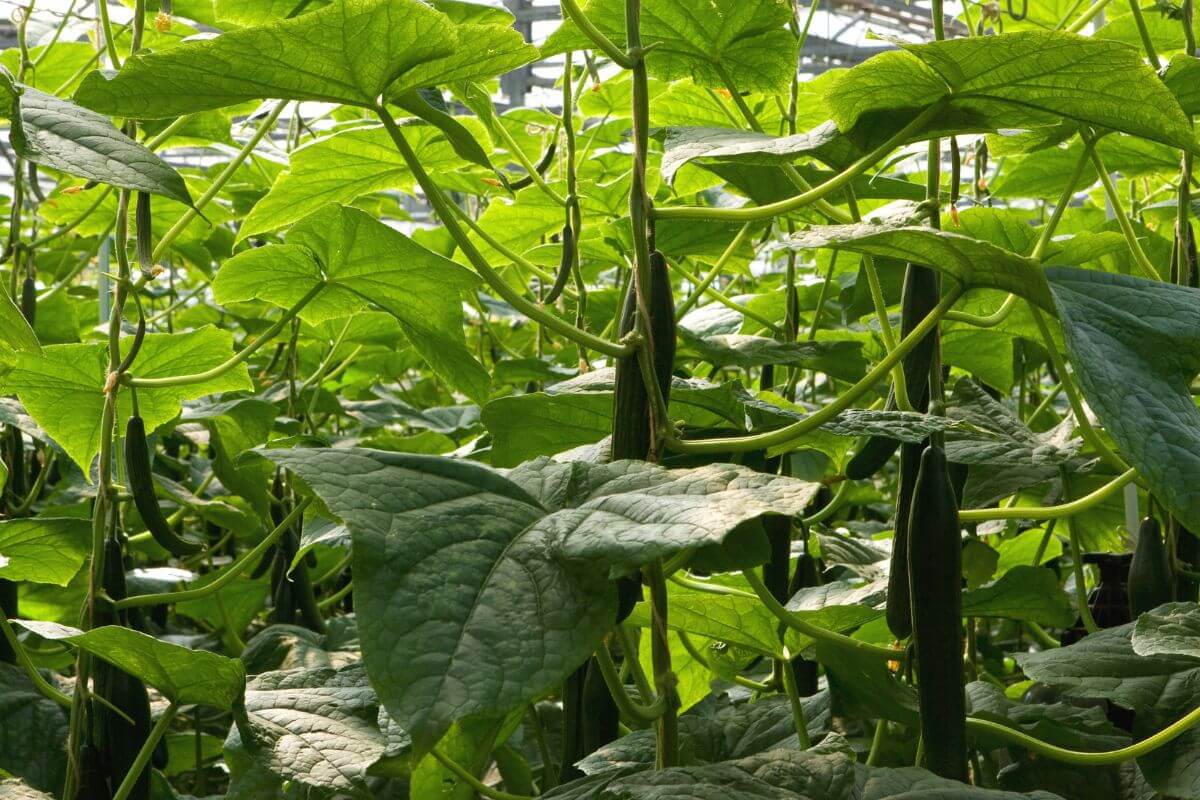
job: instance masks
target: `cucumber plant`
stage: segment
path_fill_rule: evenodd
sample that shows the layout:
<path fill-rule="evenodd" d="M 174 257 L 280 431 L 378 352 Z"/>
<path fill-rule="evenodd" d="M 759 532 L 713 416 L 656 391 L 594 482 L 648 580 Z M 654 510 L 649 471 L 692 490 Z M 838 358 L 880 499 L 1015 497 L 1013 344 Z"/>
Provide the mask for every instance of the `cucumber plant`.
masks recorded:
<path fill-rule="evenodd" d="M 18 46 L 0 54 L 10 177 L 0 275 L 0 796 L 119 800 L 184 797 L 558 800 L 1199 797 L 1200 505 L 1192 477 L 1200 463 L 1200 294 L 1193 220 L 1200 82 L 1192 2 L 914 3 L 931 22 L 929 42 L 897 41 L 860 65 L 809 75 L 805 44 L 822 4 L 781 0 L 561 0 L 561 23 L 535 46 L 503 9 L 464 0 L 135 0 L 89 3 L 22 0 L 13 16 Z M 497 78 L 537 62 L 557 68 L 551 107 L 498 108 Z"/>

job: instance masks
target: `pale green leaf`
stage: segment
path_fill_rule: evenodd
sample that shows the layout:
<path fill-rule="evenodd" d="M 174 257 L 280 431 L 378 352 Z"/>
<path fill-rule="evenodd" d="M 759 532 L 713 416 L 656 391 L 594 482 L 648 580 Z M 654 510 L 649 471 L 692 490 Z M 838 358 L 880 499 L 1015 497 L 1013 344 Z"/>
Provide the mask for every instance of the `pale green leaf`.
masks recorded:
<path fill-rule="evenodd" d="M 73 518 L 37 517 L 33 518 L 18 518 L 0 521 L 0 578 L 15 581 L 26 581 L 67 586 L 91 553 L 91 526 L 89 520 Z"/>

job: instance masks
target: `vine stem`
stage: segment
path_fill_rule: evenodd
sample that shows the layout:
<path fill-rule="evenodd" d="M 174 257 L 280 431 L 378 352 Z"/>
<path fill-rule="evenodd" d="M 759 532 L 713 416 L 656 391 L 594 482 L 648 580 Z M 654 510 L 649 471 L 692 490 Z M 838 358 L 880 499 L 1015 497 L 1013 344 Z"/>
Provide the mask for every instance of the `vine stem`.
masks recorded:
<path fill-rule="evenodd" d="M 140 378 L 127 374 L 122 377 L 122 382 L 126 385 L 137 388 L 158 388 L 187 385 L 211 380 L 224 374 L 245 361 L 279 333 L 298 313 L 328 285 L 322 282 L 315 285 L 277 320 L 275 324 L 261 334 L 251 343 L 223 363 L 203 372 L 183 375 L 154 378 Z"/>
<path fill-rule="evenodd" d="M 1089 494 L 1075 500 L 1058 505 L 1042 507 L 1034 506 L 1013 506 L 984 509 L 966 509 L 959 512 L 960 522 L 973 523 L 992 520 L 1022 519 L 1041 520 L 1065 518 L 1086 510 L 1102 502 L 1119 492 L 1124 486 L 1137 478 L 1137 469 L 1129 468 L 1123 473 Z"/>
<path fill-rule="evenodd" d="M 18 663 L 26 673 L 31 682 L 40 694 L 62 707 L 69 709 L 72 704 L 71 698 L 45 680 L 39 672 L 20 642 L 8 619 L 0 608 L 0 630 L 16 658 Z"/>
<path fill-rule="evenodd" d="M 792 658 L 785 645 L 781 672 L 784 689 L 790 704 L 800 749 L 805 750 L 812 746 L 811 740 L 808 733 L 806 717 L 796 681 L 795 672 L 791 663 Z"/>
<path fill-rule="evenodd" d="M 477 793 L 491 800 L 535 800 L 531 797 L 502 791 L 486 785 L 456 761 L 435 746 L 430 750 L 430 754 L 444 767 L 473 789 Z"/>
<path fill-rule="evenodd" d="M 786 608 L 777 600 L 753 569 L 745 569 L 742 574 L 760 600 L 773 615 L 787 626 L 817 641 L 859 654 L 892 662 L 904 663 L 907 659 L 906 651 L 885 647 L 849 637 L 808 622 Z"/>
<path fill-rule="evenodd" d="M 625 69 L 633 69 L 635 61 L 599 30 L 584 13 L 575 0 L 560 0 L 563 16 L 570 19 L 596 46 L 603 53 L 615 63 Z"/>
<path fill-rule="evenodd" d="M 503 299 L 530 319 L 580 345 L 613 358 L 627 357 L 633 353 L 633 347 L 612 342 L 582 330 L 528 300 L 510 286 L 495 270 L 471 241 L 458 223 L 457 215 L 450 209 L 451 204 L 420 162 L 415 152 L 404 137 L 397 123 L 385 106 L 381 104 L 374 109 L 446 230 L 485 282 Z"/>
<path fill-rule="evenodd" d="M 287 516 L 257 545 L 223 570 L 218 577 L 211 582 L 198 588 L 171 592 L 131 596 L 120 600 L 112 600 L 112 606 L 118 610 L 123 610 L 128 608 L 170 604 L 199 599 L 215 593 L 243 572 L 271 547 L 296 521 L 312 501 L 310 497 L 299 502 Z"/>
<path fill-rule="evenodd" d="M 729 437 L 690 441 L 679 439 L 668 430 L 665 440 L 668 448 L 676 452 L 691 454 L 705 454 L 748 451 L 769 448 L 790 442 L 815 430 L 848 408 L 882 379 L 931 331 L 962 294 L 963 288 L 955 286 L 938 304 L 909 334 L 896 344 L 896 348 L 888 354 L 860 380 L 827 405 L 793 424 L 765 433 L 741 437 Z"/>
<path fill-rule="evenodd" d="M 174 241 L 200 213 L 203 208 L 216 196 L 241 166 L 255 148 L 274 127 L 288 101 L 280 100 L 263 120 L 256 131 L 214 180 L 211 185 L 163 236 L 154 250 L 152 257 L 155 261 L 159 260 Z"/>
<path fill-rule="evenodd" d="M 634 702 L 622 684 L 618 669 L 606 644 L 602 644 L 595 651 L 596 662 L 608 690 L 621 713 L 632 722 L 643 724 L 653 723 L 661 718 L 667 709 L 667 698 L 658 694 L 649 704 L 644 705 Z"/>
<path fill-rule="evenodd" d="M 146 768 L 159 741 L 166 732 L 178 711 L 177 704 L 171 703 L 154 726 L 140 749 L 133 763 L 113 796 L 113 800 L 127 800 L 136 785 L 141 774 Z"/>
<path fill-rule="evenodd" d="M 1112 207 L 1119 226 L 1138 267 L 1148 279 L 1158 281 L 1162 278 L 1145 253 L 1133 229 L 1132 224 L 1121 203 L 1118 191 L 1111 178 L 1098 151 L 1093 147 L 1089 155 L 1097 171 L 1108 200 Z"/>
<path fill-rule="evenodd" d="M 664 257 L 668 267 L 695 285 L 702 293 L 710 296 L 717 302 L 761 324 L 774 334 L 779 335 L 782 331 L 777 324 L 767 317 L 730 298 L 719 290 L 711 286 L 711 278 L 715 276 L 716 266 L 703 279 L 699 278 L 689 270 L 671 258 Z M 677 320 L 682 318 L 677 313 Z"/>
<path fill-rule="evenodd" d="M 695 283 L 693 290 L 677 308 L 675 313 L 676 321 L 681 320 L 687 313 L 708 290 L 713 282 L 739 247 L 745 242 L 750 232 L 751 224 L 746 223 L 722 253 L 709 271 L 700 281 Z"/>
<path fill-rule="evenodd" d="M 1099 14 L 1108 6 L 1111 0 L 1096 0 L 1084 13 L 1066 28 L 1068 32 L 1078 34 Z"/>
<path fill-rule="evenodd" d="M 859 159 L 841 172 L 809 190 L 789 198 L 765 205 L 737 208 L 725 208 L 690 206 L 655 208 L 652 215 L 658 219 L 680 219 L 746 222 L 767 219 L 805 207 L 843 187 L 897 147 L 905 143 L 942 110 L 943 104 L 938 102 L 928 107 L 884 143 Z"/>

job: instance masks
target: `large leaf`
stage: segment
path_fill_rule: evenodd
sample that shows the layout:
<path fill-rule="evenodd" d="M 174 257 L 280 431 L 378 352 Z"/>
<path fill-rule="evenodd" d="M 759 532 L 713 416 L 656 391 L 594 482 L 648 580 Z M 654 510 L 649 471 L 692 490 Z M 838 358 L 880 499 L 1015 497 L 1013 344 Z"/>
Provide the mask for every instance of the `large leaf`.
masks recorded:
<path fill-rule="evenodd" d="M 617 600 L 610 576 L 627 573 L 650 560 L 691 548 L 718 544 L 738 525 L 767 513 L 797 514 L 813 499 L 817 485 L 721 465 L 674 471 L 637 461 L 598 465 L 537 460 L 504 475 L 476 464 L 442 458 L 357 449 L 325 450 L 262 450 L 265 457 L 295 472 L 352 531 L 356 593 L 364 655 L 370 677 L 388 711 L 412 734 L 417 751 L 426 751 L 457 718 L 503 713 L 535 697 L 555 684 L 586 657 L 613 621 Z"/>
<path fill-rule="evenodd" d="M 189 205 L 192 201 L 187 187 L 179 173 L 161 158 L 117 129 L 107 117 L 65 100 L 29 87 L 18 87 L 19 94 L 14 97 L 10 140 L 17 155 L 37 164 L 90 180 L 126 189 L 161 195 Z"/>
<path fill-rule="evenodd" d="M 651 48 L 646 57 L 648 70 L 652 75 L 668 80 L 688 77 L 702 86 L 750 91 L 786 91 L 796 66 L 796 38 L 783 27 L 791 20 L 791 5 L 784 0 L 711 0 L 699 6 L 692 0 L 656 0 L 642 7 L 641 30 L 643 45 Z M 583 5 L 585 16 L 620 47 L 626 42 L 623 0 L 591 0 Z M 592 42 L 569 20 L 548 38 L 542 49 L 543 56 L 574 50 L 592 49 Z M 731 79 L 733 86 L 726 86 L 725 74 Z"/>
<path fill-rule="evenodd" d="M 849 132 L 861 118 L 890 116 L 894 126 L 921 109 L 943 100 L 946 110 L 928 126 L 931 132 L 993 131 L 1002 128 L 1043 127 L 1063 118 L 1107 129 L 1119 130 L 1183 149 L 1197 149 L 1189 122 L 1177 100 L 1135 49 L 1124 44 L 1056 32 L 1027 31 L 995 36 L 962 38 L 921 45 L 904 45 L 904 49 L 881 54 L 833 79 L 824 97 L 838 126 Z"/>
<path fill-rule="evenodd" d="M 55 792 L 61 789 L 66 763 L 64 751 L 68 728 L 68 714 L 63 708 L 40 693 L 21 668 L 11 664 L 0 663 L 0 718 L 5 721 L 0 727 L 0 769 L 22 778 L 33 787 Z M 6 784 L 0 783 L 0 797 L 9 797 Z"/>
<path fill-rule="evenodd" d="M 1041 267 L 1037 262 L 985 241 L 956 233 L 924 227 L 863 222 L 849 225 L 815 226 L 785 238 L 784 246 L 794 249 L 834 248 L 909 261 L 939 270 L 967 288 L 994 288 L 1014 293 L 1046 310 L 1053 311 L 1054 305 Z"/>
<path fill-rule="evenodd" d="M 464 268 L 424 248 L 406 236 L 357 209 L 332 204 L 308 216 L 289 231 L 286 244 L 242 251 L 224 264 L 213 283 L 214 297 L 221 302 L 261 299 L 287 309 L 321 282 L 326 286 L 300 311 L 300 317 L 311 323 L 350 316 L 374 303 L 396 316 L 410 342 L 438 374 L 477 400 L 486 397 L 489 377 L 467 349 L 463 331 L 462 294 L 478 285 L 479 279 Z"/>
<path fill-rule="evenodd" d="M 661 132 L 664 151 L 661 166 L 662 178 L 672 184 L 679 169 L 689 162 L 696 161 L 702 164 L 725 163 L 776 166 L 789 163 L 801 157 L 810 157 L 835 166 L 846 164 L 863 154 L 830 121 L 810 131 L 784 137 L 772 137 L 767 135 L 738 129 L 702 127 L 670 127 Z"/>
<path fill-rule="evenodd" d="M 237 241 L 291 225 L 330 203 L 350 203 L 366 194 L 390 189 L 411 191 L 414 179 L 385 129 L 379 126 L 363 126 L 336 133 L 307 143 L 290 154 L 288 170 L 280 174 L 267 194 L 255 204 L 238 230 Z M 402 134 L 418 156 L 422 165 L 434 174 L 443 174 L 463 165 L 463 161 L 437 130 L 429 126 L 404 126 Z M 463 119 L 463 124 L 475 130 L 474 120 Z"/>
<path fill-rule="evenodd" d="M 6 389 L 17 394 L 28 412 L 86 473 L 100 447 L 103 394 L 108 357 L 106 345 L 92 344 L 47 345 L 40 353 L 21 353 L 16 366 L 6 378 Z M 206 328 L 187 333 L 146 335 L 130 373 L 140 377 L 167 377 L 202 372 L 224 363 L 232 354 L 232 333 Z M 149 431 L 177 416 L 182 401 L 217 392 L 252 388 L 245 365 L 239 365 L 220 376 L 182 386 L 138 389 L 139 410 Z M 132 409 L 128 391 L 120 393 L 118 406 L 119 420 L 122 424 Z"/>
<path fill-rule="evenodd" d="M 177 704 L 201 704 L 228 711 L 232 709 L 241 701 L 245 680 L 245 673 L 240 661 L 203 650 L 196 650 L 170 643 L 122 626 L 105 626 L 84 632 L 68 627 L 44 623 L 21 621 L 22 626 L 44 638 L 66 641 L 136 677 L 156 689 L 171 702 Z"/>
<path fill-rule="evenodd" d="M 1200 366 L 1200 290 L 1110 273 L 1053 268 L 1047 270 L 1061 319 L 1068 355 L 1086 400 L 1130 464 L 1134 466 L 1158 499 L 1190 529 L 1200 529 L 1200 490 L 1189 478 L 1200 466 L 1200 414 L 1188 389 Z"/>
<path fill-rule="evenodd" d="M 1069 627 L 1076 616 L 1065 594 L 1060 588 L 1056 574 L 1051 569 L 1029 566 L 1018 566 L 1004 574 L 995 583 L 966 592 L 963 597 L 962 615 L 966 616 L 997 617 L 1024 620 L 1059 627 Z"/>
<path fill-rule="evenodd" d="M 368 795 L 367 771 L 383 755 L 388 741 L 380 726 L 379 703 L 359 662 L 339 669 L 323 668 L 268 672 L 253 677 L 245 687 L 245 715 L 230 731 L 225 747 L 243 750 L 257 765 L 284 780 L 332 793 Z"/>
<path fill-rule="evenodd" d="M 89 520 L 74 518 L 37 517 L 33 518 L 19 518 L 0 521 L 0 579 L 54 584 L 60 586 L 68 585 L 90 553 L 91 526 Z"/>
<path fill-rule="evenodd" d="M 323 101 L 370 107 L 389 84 L 416 66 L 452 53 L 459 42 L 449 18 L 417 0 L 338 0 L 327 7 L 305 15 L 227 33 L 213 38 L 186 42 L 169 49 L 130 57 L 115 76 L 94 72 L 87 76 L 75 94 L 76 102 L 103 113 L 134 118 L 170 117 L 265 98 Z"/>

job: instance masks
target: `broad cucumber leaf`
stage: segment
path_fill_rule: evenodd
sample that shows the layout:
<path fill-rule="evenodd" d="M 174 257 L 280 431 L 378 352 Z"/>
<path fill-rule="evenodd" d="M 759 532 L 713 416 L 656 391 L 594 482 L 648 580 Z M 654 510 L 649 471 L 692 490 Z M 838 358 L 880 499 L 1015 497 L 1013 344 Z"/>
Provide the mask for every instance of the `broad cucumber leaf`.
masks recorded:
<path fill-rule="evenodd" d="M 38 353 L 41 349 L 37 336 L 11 297 L 4 291 L 0 291 L 0 363 L 11 361 L 17 353 L 24 352 Z"/>
<path fill-rule="evenodd" d="M 107 345 L 94 344 L 47 345 L 40 353 L 21 353 L 13 370 L 6 376 L 6 389 L 15 392 L 28 412 L 87 474 L 100 446 L 105 377 L 108 361 Z M 205 328 L 191 332 L 172 334 L 147 334 L 130 373 L 140 377 L 167 377 L 202 372 L 224 363 L 234 352 L 231 332 Z M 253 388 L 244 363 L 215 378 L 181 386 L 138 389 L 139 408 L 148 432 L 179 415 L 181 402 L 213 393 Z M 132 408 L 128 391 L 118 396 L 118 424 L 123 425 Z"/>
<path fill-rule="evenodd" d="M 1116 274 L 1052 267 L 1046 271 L 1059 310 L 1067 352 L 1086 401 L 1120 449 L 1122 455 L 1139 473 L 1160 500 L 1189 529 L 1200 529 L 1200 493 L 1189 477 L 1200 465 L 1200 415 L 1188 387 L 1200 368 L 1200 290 Z"/>
<path fill-rule="evenodd" d="M 710 0 L 701 4 L 691 0 L 657 0 L 642 7 L 641 28 L 643 46 L 652 47 L 645 57 L 650 75 L 667 80 L 690 78 L 700 86 L 746 91 L 785 92 L 796 66 L 796 38 L 783 27 L 791 20 L 791 6 L 784 0 Z M 623 0 L 591 0 L 581 6 L 588 19 L 619 47 L 624 47 L 626 40 Z M 543 57 L 571 50 L 593 49 L 592 43 L 572 22 L 567 21 L 547 39 L 542 48 Z"/>
<path fill-rule="evenodd" d="M 1133 650 L 1140 656 L 1182 656 L 1200 658 L 1200 607 L 1190 601 L 1166 604 L 1143 614 L 1136 621 L 1132 639 Z"/>
<path fill-rule="evenodd" d="M 186 42 L 167 50 L 132 56 L 114 76 L 95 71 L 86 77 L 75 94 L 76 102 L 103 113 L 132 118 L 170 117 L 265 98 L 320 101 L 371 107 L 387 86 L 416 66 L 453 53 L 459 42 L 450 19 L 419 0 L 337 0 L 329 6 L 301 16 L 225 33 L 214 38 Z"/>
<path fill-rule="evenodd" d="M 728 128 L 698 127 L 669 127 L 661 131 L 664 150 L 660 169 L 664 181 L 671 185 L 680 168 L 693 161 L 701 164 L 726 163 L 766 166 L 777 166 L 790 163 L 801 157 L 810 157 L 835 166 L 848 164 L 863 153 L 831 121 L 809 131 L 785 137 L 774 137 L 749 131 Z"/>
<path fill-rule="evenodd" d="M 615 577 L 682 549 L 719 545 L 737 526 L 768 513 L 799 514 L 817 493 L 818 485 L 721 464 L 690 470 L 670 470 L 638 461 L 602 465 L 535 460 L 505 474 L 466 461 L 350 448 L 342 450 L 263 450 L 261 455 L 297 474 L 351 530 L 360 631 L 367 670 L 387 710 L 412 735 L 416 752 L 426 752 L 456 720 L 469 716 L 502 714 L 542 694 L 584 660 L 611 625 L 616 611 Z"/>
<path fill-rule="evenodd" d="M 736 703 L 715 695 L 679 716 L 680 751 L 686 764 L 709 764 L 744 757 L 779 748 L 798 748 L 795 721 L 788 698 L 783 695 L 773 695 L 749 702 Z M 653 729 L 634 731 L 600 748 L 578 763 L 586 775 L 633 766 L 652 768 L 655 761 L 655 733 Z M 830 695 L 826 689 L 812 696 L 801 698 L 807 730 L 813 740 L 827 734 L 831 715 Z"/>
<path fill-rule="evenodd" d="M 349 203 L 366 194 L 391 189 L 411 191 L 414 179 L 387 133 L 381 126 L 371 125 L 346 130 L 309 142 L 291 153 L 288 170 L 280 174 L 268 193 L 254 205 L 239 229 L 236 241 L 241 242 L 250 237 L 289 226 L 330 203 Z M 402 133 L 425 167 L 436 175 L 462 166 L 464 162 L 436 129 L 430 126 L 404 126 Z M 465 119 L 461 122 L 478 136 L 485 134 L 474 120 Z"/>
<path fill-rule="evenodd" d="M 1065 628 L 1072 624 L 1075 614 L 1065 593 L 1059 585 L 1057 575 L 1047 567 L 1016 566 L 1001 576 L 995 583 L 965 592 L 963 596 L 962 616 L 994 617 L 1033 621 L 1040 624 Z"/>
<path fill-rule="evenodd" d="M 847 133 L 866 115 L 887 114 L 911 119 L 915 111 L 945 100 L 945 112 L 929 124 L 929 132 L 992 131 L 1003 128 L 1044 127 L 1064 118 L 1106 129 L 1123 131 L 1193 152 L 1198 148 L 1189 122 L 1179 102 L 1137 50 L 1128 45 L 1060 32 L 1025 31 L 994 36 L 963 38 L 918 45 L 904 45 L 902 50 L 882 53 L 832 79 L 824 98 L 839 128 Z"/>
<path fill-rule="evenodd" d="M 105 626 L 84 632 L 66 626 L 19 620 L 23 627 L 44 638 L 68 642 L 136 677 L 156 689 L 171 702 L 177 704 L 200 704 L 227 711 L 232 710 L 241 702 L 245 685 L 245 672 L 240 661 L 203 650 L 196 650 L 170 643 L 122 626 Z"/>
<path fill-rule="evenodd" d="M 1172 58 L 1163 78 L 1164 83 L 1174 93 L 1185 113 L 1192 115 L 1200 113 L 1200 58 L 1183 54 L 1178 54 Z"/>
<path fill-rule="evenodd" d="M 383 755 L 388 741 L 380 726 L 379 702 L 359 662 L 337 669 L 328 667 L 268 672 L 253 677 L 245 686 L 245 718 L 236 717 L 224 747 L 244 753 L 255 765 L 286 781 L 335 794 L 369 796 L 368 771 Z"/>
<path fill-rule="evenodd" d="M 29 87 L 18 87 L 13 103 L 10 140 L 17 155 L 37 164 L 80 177 L 126 189 L 161 195 L 191 206 L 192 200 L 184 180 L 176 170 L 155 154 L 117 129 L 107 117 L 65 100 Z"/>
<path fill-rule="evenodd" d="M 26 581 L 67 586 L 90 554 L 91 524 L 87 519 L 43 517 L 33 518 L 17 518 L 0 521 L 0 578 L 15 581 Z"/>
<path fill-rule="evenodd" d="M 500 25 L 484 23 L 463 23 L 455 26 L 459 44 L 451 54 L 418 65 L 401 76 L 386 92 L 389 101 L 404 93 L 424 87 L 441 86 L 464 81 L 485 81 L 539 59 L 539 49 L 526 42 L 521 35 L 508 24 Z"/>
<path fill-rule="evenodd" d="M 214 297 L 220 302 L 260 299 L 287 309 L 322 281 L 327 286 L 299 312 L 302 319 L 311 323 L 351 316 L 373 303 L 395 316 L 413 346 L 438 374 L 476 400 L 485 399 L 490 377 L 467 349 L 463 329 L 462 294 L 476 287 L 480 280 L 470 271 L 418 245 L 415 241 L 358 209 L 329 204 L 290 229 L 286 244 L 242 251 L 224 264 L 213 283 Z"/>
<path fill-rule="evenodd" d="M 61 791 L 66 762 L 63 755 L 69 724 L 67 711 L 41 694 L 21 668 L 13 664 L 2 663 L 0 667 L 0 716 L 5 722 L 0 728 L 0 769 L 23 779 L 29 786 L 55 792 Z M 8 795 L 8 782 L 0 782 L 0 797 L 23 799 L 22 794 Z M 43 797 L 31 792 L 28 800 Z"/>
<path fill-rule="evenodd" d="M 786 237 L 783 245 L 792 249 L 804 250 L 830 247 L 907 261 L 931 267 L 951 277 L 964 287 L 1001 289 L 1015 294 L 1048 311 L 1054 312 L 1054 303 L 1041 267 L 1037 262 L 987 242 L 950 231 L 907 225 L 879 224 L 870 221 L 847 225 L 811 226 L 808 230 Z"/>
<path fill-rule="evenodd" d="M 32 788 L 23 781 L 15 778 L 0 779 L 0 795 L 11 800 L 53 800 L 53 796 Z"/>

